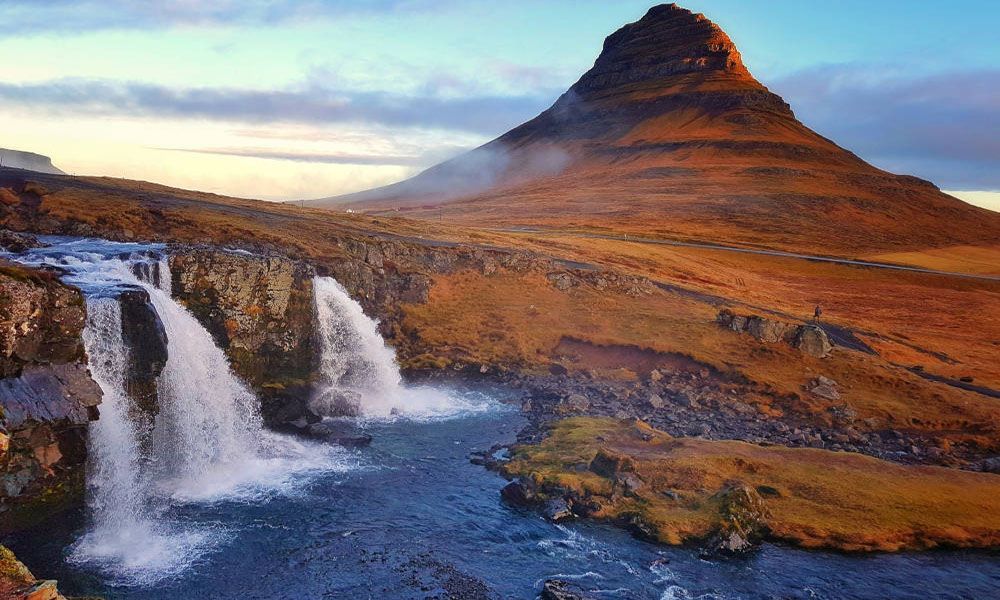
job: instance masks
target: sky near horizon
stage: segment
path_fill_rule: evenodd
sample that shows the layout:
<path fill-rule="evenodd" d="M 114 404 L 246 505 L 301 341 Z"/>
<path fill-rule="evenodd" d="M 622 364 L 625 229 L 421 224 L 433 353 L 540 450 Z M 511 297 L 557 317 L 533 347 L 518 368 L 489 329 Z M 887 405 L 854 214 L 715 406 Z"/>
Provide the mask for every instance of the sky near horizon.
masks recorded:
<path fill-rule="evenodd" d="M 492 138 L 543 111 L 593 63 L 607 34 L 643 15 L 652 2 L 579 0 L 476 2 L 416 0 L 160 0 L 3 0 L 0 4 L 0 147 L 42 153 L 70 173 L 120 176 L 245 197 L 287 199 L 331 196 L 394 182 Z M 681 5 L 706 14 L 731 35 L 753 75 L 789 102 L 802 122 L 882 168 L 926 178 L 968 201 L 1000 211 L 1000 42 L 1000 3 L 984 0 L 957 0 L 946 4 L 898 0 L 825 2 L 720 0 L 689 0 Z"/>

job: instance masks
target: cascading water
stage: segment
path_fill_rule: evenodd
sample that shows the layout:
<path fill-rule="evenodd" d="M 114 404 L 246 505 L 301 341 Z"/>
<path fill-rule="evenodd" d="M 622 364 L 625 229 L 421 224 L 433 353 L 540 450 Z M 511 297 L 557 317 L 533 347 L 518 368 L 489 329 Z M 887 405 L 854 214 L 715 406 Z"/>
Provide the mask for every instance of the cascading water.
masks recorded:
<path fill-rule="evenodd" d="M 392 415 L 400 415 L 412 418 L 445 418 L 489 409 L 489 405 L 469 402 L 440 389 L 420 386 L 405 386 L 397 364 L 394 350 L 385 343 L 378 330 L 377 322 L 365 315 L 363 309 L 335 279 L 328 277 L 315 277 L 313 283 L 318 339 L 320 346 L 320 372 L 322 379 L 309 403 L 313 411 L 322 416 L 340 416 L 356 414 L 366 417 L 383 418 Z"/>
<path fill-rule="evenodd" d="M 365 315 L 362 308 L 335 279 L 328 277 L 315 277 L 313 283 L 318 336 L 320 343 L 320 371 L 324 381 L 314 394 L 310 406 L 318 413 L 327 415 L 349 413 L 356 410 L 369 415 L 387 415 L 395 408 L 402 395 L 402 381 L 393 350 L 385 344 L 377 329 L 377 323 Z"/>
<path fill-rule="evenodd" d="M 176 501 L 260 498 L 290 488 L 299 473 L 351 469 L 336 449 L 304 442 L 263 430 L 256 397 L 231 371 L 226 356 L 196 319 L 170 296 L 170 270 L 161 246 L 56 239 L 52 245 L 14 258 L 28 264 L 56 266 L 65 272 L 64 280 L 81 288 L 87 297 L 88 317 L 84 340 L 93 376 L 104 392 L 99 420 L 91 425 L 88 476 L 88 505 L 92 527 L 76 542 L 70 560 L 77 562 L 94 562 L 127 581 L 147 583 L 176 573 L 220 540 L 219 533 L 203 526 L 182 523 L 171 516 Z M 126 287 L 143 287 L 167 334 L 167 362 L 157 381 L 158 411 L 150 433 L 135 417 L 135 408 L 126 392 L 128 350 L 122 334 L 122 311 L 116 296 Z"/>

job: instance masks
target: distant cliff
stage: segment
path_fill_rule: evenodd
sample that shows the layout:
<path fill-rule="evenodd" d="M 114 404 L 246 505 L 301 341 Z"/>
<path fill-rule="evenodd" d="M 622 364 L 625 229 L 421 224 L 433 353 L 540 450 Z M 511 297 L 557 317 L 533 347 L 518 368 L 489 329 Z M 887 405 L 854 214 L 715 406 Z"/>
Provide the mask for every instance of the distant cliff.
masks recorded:
<path fill-rule="evenodd" d="M 0 148 L 0 166 L 16 168 L 51 174 L 64 174 L 66 173 L 53 165 L 50 157 L 34 153 L 3 148 Z"/>

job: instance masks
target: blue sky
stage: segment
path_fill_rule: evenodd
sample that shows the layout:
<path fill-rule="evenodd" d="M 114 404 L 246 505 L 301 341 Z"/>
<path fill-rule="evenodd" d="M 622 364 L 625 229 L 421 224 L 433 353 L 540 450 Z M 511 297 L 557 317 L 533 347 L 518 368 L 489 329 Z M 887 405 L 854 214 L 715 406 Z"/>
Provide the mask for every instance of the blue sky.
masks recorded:
<path fill-rule="evenodd" d="M 593 62 L 606 35 L 643 15 L 650 2 L 550 1 L 467 2 L 419 0 L 325 1 L 315 0 L 169 0 L 139 3 L 128 0 L 6 0 L 0 4 L 0 108 L 0 145 L 48 154 L 60 167 L 75 173 L 121 175 L 237 195 L 275 199 L 331 195 L 392 182 L 493 137 L 542 111 Z M 730 33 L 755 76 L 787 99 L 805 123 L 881 167 L 925 177 L 950 190 L 1000 192 L 1000 43 L 994 42 L 1000 19 L 1000 3 L 968 0 L 942 3 L 891 0 L 818 2 L 723 0 L 691 0 L 681 5 L 708 15 Z M 989 193 L 969 197 L 990 203 Z"/>

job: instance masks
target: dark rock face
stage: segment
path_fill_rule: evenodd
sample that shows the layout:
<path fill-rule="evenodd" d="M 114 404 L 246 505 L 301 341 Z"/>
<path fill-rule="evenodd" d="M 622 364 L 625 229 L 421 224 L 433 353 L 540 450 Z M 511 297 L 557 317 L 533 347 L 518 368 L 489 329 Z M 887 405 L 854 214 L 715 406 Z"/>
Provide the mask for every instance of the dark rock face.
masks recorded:
<path fill-rule="evenodd" d="M 156 380 L 166 364 L 168 356 L 167 337 L 166 332 L 150 301 L 148 292 L 140 288 L 125 290 L 119 297 L 121 309 L 123 338 L 128 351 L 128 375 L 125 382 L 126 391 L 137 407 L 151 417 L 158 413 Z"/>
<path fill-rule="evenodd" d="M 302 399 L 307 397 L 314 366 L 314 316 L 312 282 L 313 270 L 308 265 L 274 254 L 262 255 L 205 248 L 194 248 L 172 254 L 170 259 L 173 293 L 211 333 L 217 342 L 226 352 L 236 373 L 251 385 L 261 399 L 263 417 L 272 425 L 293 421 L 300 418 L 314 419 Z"/>
<path fill-rule="evenodd" d="M 35 237 L 29 234 L 13 232 L 5 229 L 0 229 L 0 248 L 12 253 L 18 253 L 41 246 Z"/>
<path fill-rule="evenodd" d="M 87 370 L 81 335 L 86 320 L 85 305 L 80 291 L 61 284 L 51 274 L 9 265 L 0 266 L 0 421 L 0 530 L 26 526 L 31 517 L 56 508 L 82 491 L 82 478 L 86 455 L 86 427 L 97 415 L 102 392 Z"/>

